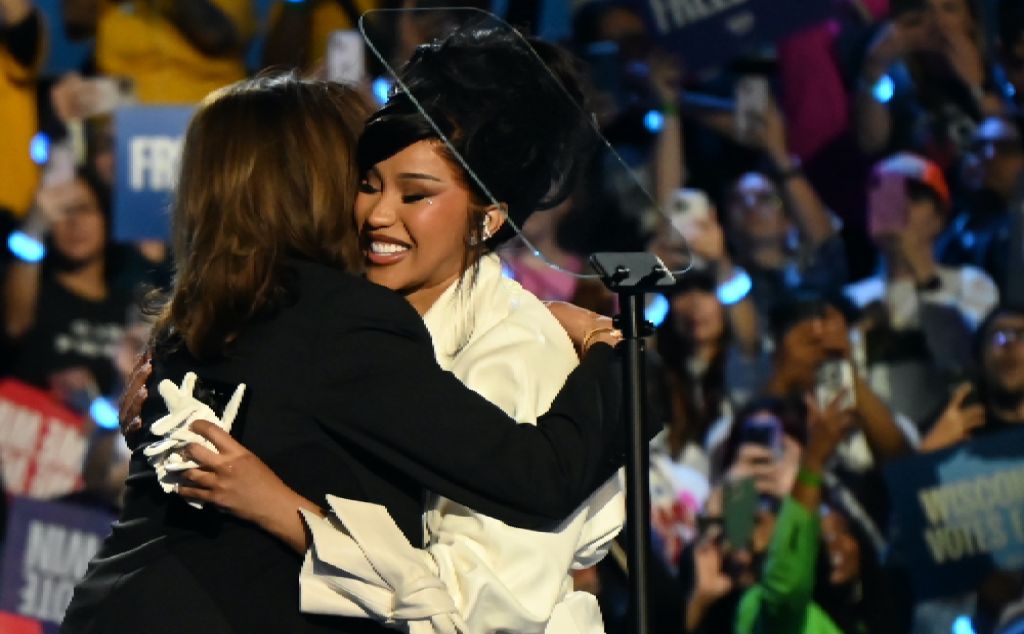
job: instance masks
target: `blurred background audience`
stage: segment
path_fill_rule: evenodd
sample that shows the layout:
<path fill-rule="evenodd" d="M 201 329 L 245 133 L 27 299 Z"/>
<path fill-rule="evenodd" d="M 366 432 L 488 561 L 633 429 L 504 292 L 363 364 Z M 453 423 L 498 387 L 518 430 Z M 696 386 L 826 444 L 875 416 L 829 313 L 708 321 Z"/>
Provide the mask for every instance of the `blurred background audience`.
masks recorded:
<path fill-rule="evenodd" d="M 587 256 L 596 250 L 652 250 L 674 269 L 694 263 L 675 288 L 647 301 L 655 332 L 648 345 L 649 413 L 665 428 L 651 446 L 652 534 L 656 553 L 655 632 L 1009 633 L 1022 615 L 1022 570 L 994 572 L 975 588 L 925 600 L 913 596 L 895 533 L 884 471 L 902 460 L 945 453 L 1024 422 L 1024 0 L 829 0 L 818 18 L 707 65 L 657 35 L 643 3 L 620 0 L 496 0 L 467 2 L 573 51 L 590 76 L 589 110 L 619 159 L 589 163 L 579 184 L 560 206 L 531 215 L 519 244 L 504 252 L 506 273 L 543 299 L 571 301 L 611 314 L 617 299 L 591 278 Z M 386 67 L 398 68 L 417 46 L 450 25 L 443 13 L 367 14 L 371 9 L 438 8 L 452 3 L 407 0 L 0 0 L 0 227 L 4 240 L 0 379 L 30 385 L 81 418 L 85 458 L 75 502 L 116 509 L 128 458 L 110 411 L 147 341 L 146 300 L 171 280 L 166 233 L 123 236 L 117 227 L 164 211 L 117 204 L 137 179 L 118 129 L 124 109 L 195 105 L 214 89 L 258 72 L 291 71 L 360 84 L 369 99 L 383 99 L 393 82 Z M 578 587 L 599 594 L 609 634 L 628 632 L 623 543 L 599 567 L 575 573 Z M 384 58 L 365 46 L 360 28 Z"/>

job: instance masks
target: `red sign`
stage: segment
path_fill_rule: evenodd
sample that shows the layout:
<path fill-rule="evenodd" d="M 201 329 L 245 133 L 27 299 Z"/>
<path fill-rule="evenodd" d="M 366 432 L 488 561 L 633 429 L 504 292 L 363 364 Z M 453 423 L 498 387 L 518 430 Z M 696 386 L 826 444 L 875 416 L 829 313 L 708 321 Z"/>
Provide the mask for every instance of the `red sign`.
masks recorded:
<path fill-rule="evenodd" d="M 44 629 L 42 624 L 38 621 L 13 614 L 5 612 L 0 612 L 0 632 L 7 634 L 43 634 Z"/>
<path fill-rule="evenodd" d="M 39 498 L 53 498 L 82 488 L 82 468 L 88 441 L 83 432 L 83 418 L 58 403 L 46 392 L 11 379 L 0 380 L 0 463 L 2 467 L 3 481 L 8 494 L 22 495 Z"/>

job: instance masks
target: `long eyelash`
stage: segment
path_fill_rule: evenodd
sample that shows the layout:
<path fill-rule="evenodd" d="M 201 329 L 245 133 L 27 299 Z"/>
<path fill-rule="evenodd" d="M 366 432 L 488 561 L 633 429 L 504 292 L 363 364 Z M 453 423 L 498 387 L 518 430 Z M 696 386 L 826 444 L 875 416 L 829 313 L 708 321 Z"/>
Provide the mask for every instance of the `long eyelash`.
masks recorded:
<path fill-rule="evenodd" d="M 427 201 L 427 204 L 432 204 L 432 197 L 428 195 L 422 194 L 417 194 L 413 195 L 403 196 L 403 203 L 407 204 L 411 204 L 425 200 Z"/>

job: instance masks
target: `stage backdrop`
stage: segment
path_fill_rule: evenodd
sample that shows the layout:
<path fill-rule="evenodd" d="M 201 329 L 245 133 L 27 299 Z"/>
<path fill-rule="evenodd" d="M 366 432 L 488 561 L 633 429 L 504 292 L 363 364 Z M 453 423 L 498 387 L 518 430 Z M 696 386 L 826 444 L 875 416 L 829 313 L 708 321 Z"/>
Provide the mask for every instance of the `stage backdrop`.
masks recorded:
<path fill-rule="evenodd" d="M 1023 428 L 987 435 L 944 451 L 913 456 L 890 465 L 886 471 L 893 521 L 892 552 L 898 553 L 911 577 L 915 592 L 922 599 L 939 597 L 975 590 L 984 577 L 995 569 L 1024 570 L 1024 451 L 1024 432 Z"/>
<path fill-rule="evenodd" d="M 679 55 L 686 68 L 691 71 L 716 66 L 828 17 L 832 13 L 833 0 L 631 0 L 636 8 L 643 14 L 650 30 L 661 42 L 663 46 Z"/>
<path fill-rule="evenodd" d="M 114 238 L 120 241 L 132 241 L 149 239 L 168 240 L 170 224 L 169 205 L 176 182 L 184 133 L 194 109 L 190 107 L 150 106 L 136 106 L 117 109 L 115 115 L 117 168 L 114 198 Z"/>

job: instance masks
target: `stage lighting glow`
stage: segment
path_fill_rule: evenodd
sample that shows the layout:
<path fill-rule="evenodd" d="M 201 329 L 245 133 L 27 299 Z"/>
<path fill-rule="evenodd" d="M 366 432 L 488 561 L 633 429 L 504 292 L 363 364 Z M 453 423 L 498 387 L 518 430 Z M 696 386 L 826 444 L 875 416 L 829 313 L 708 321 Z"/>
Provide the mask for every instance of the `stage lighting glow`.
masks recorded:
<path fill-rule="evenodd" d="M 43 165 L 49 160 L 50 148 L 50 140 L 47 134 L 43 132 L 38 132 L 31 138 L 29 149 L 30 156 L 34 163 L 38 165 Z"/>
<path fill-rule="evenodd" d="M 115 429 L 119 427 L 119 419 L 118 412 L 111 401 L 104 397 L 97 397 L 92 402 L 89 409 L 90 416 L 97 425 L 104 429 Z"/>
<path fill-rule="evenodd" d="M 645 319 L 650 322 L 657 328 L 663 323 L 667 316 L 669 311 L 669 302 L 662 294 L 655 294 L 651 301 L 645 309 Z"/>
<path fill-rule="evenodd" d="M 391 89 L 391 82 L 385 77 L 378 77 L 372 81 L 372 91 L 379 104 L 382 105 L 386 103 Z"/>
<path fill-rule="evenodd" d="M 651 110 L 644 116 L 644 124 L 647 130 L 652 133 L 656 133 L 660 132 L 664 124 L 664 115 L 660 112 L 656 110 Z"/>
<path fill-rule="evenodd" d="M 952 634 L 976 634 L 971 622 L 970 616 L 960 614 L 954 622 L 952 628 Z"/>
<path fill-rule="evenodd" d="M 42 260 L 46 254 L 46 249 L 42 242 L 19 230 L 15 230 L 9 235 L 7 243 L 10 251 L 17 258 L 25 262 L 36 263 Z"/>
<path fill-rule="evenodd" d="M 895 84 L 891 77 L 886 74 L 879 78 L 872 88 L 872 93 L 874 97 L 879 103 L 886 104 L 891 101 L 895 93 Z"/>

